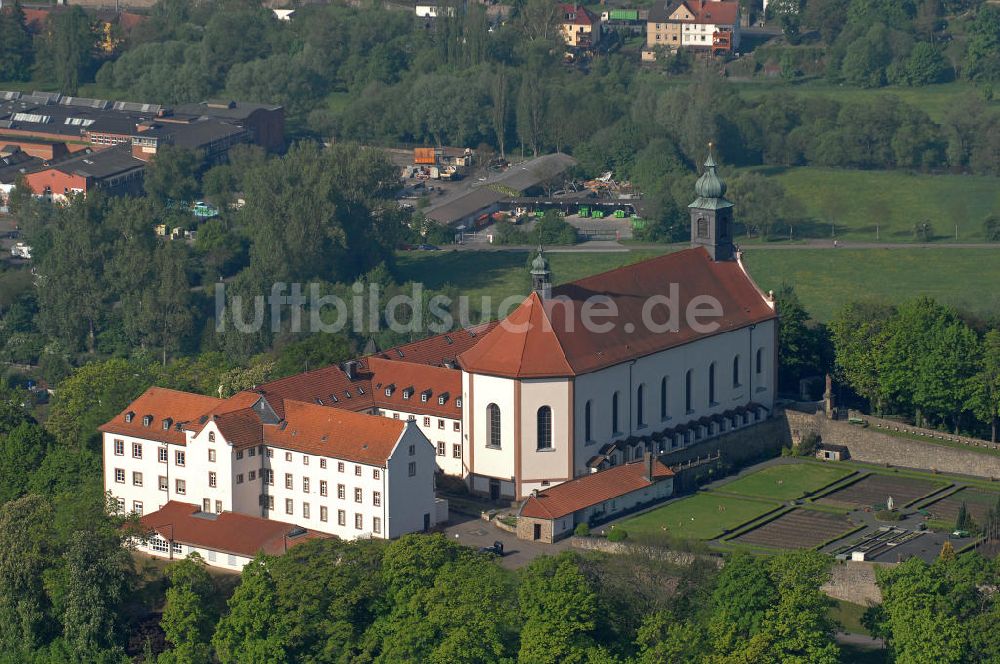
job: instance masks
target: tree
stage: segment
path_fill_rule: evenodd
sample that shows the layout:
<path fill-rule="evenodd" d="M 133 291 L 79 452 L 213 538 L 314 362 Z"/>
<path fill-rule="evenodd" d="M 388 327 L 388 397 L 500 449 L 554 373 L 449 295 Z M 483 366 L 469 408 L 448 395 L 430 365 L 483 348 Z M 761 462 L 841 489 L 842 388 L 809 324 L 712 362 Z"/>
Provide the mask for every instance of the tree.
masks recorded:
<path fill-rule="evenodd" d="M 774 603 L 776 588 L 766 568 L 759 559 L 749 554 L 735 554 L 730 557 L 718 579 L 712 598 L 712 610 L 708 631 L 713 648 L 717 653 L 733 653 L 741 648 L 760 631 L 767 611 Z"/>
<path fill-rule="evenodd" d="M 157 149 L 157 153 L 147 166 L 144 178 L 144 187 L 147 194 L 164 204 L 173 203 L 184 206 L 193 201 L 199 189 L 197 176 L 203 165 L 203 157 L 200 152 L 167 144 Z"/>
<path fill-rule="evenodd" d="M 5 653 L 29 653 L 43 642 L 48 626 L 48 600 L 43 585 L 43 574 L 56 552 L 50 528 L 52 509 L 50 503 L 40 496 L 25 496 L 0 505 L 0 648 Z"/>
<path fill-rule="evenodd" d="M 757 173 L 748 172 L 733 179 L 727 192 L 729 196 L 738 207 L 739 217 L 746 227 L 748 238 L 754 229 L 767 238 L 772 227 L 787 216 L 789 205 L 784 188 L 776 178 L 769 178 Z"/>
<path fill-rule="evenodd" d="M 223 664 L 280 664 L 287 661 L 287 649 L 289 644 L 275 620 L 272 612 L 276 599 L 276 588 L 269 569 L 271 562 L 267 557 L 260 555 L 244 567 L 240 584 L 229 601 L 229 612 L 218 622 L 212 641 L 218 660 Z"/>
<path fill-rule="evenodd" d="M 26 493 L 31 475 L 40 465 L 51 443 L 51 439 L 40 426 L 25 421 L 7 433 L 0 432 L 0 504 L 18 498 Z"/>
<path fill-rule="evenodd" d="M 564 553 L 554 557 L 545 556 L 537 558 L 525 568 L 518 591 L 522 629 L 518 661 L 524 664 L 547 664 L 584 662 L 588 651 L 594 646 L 591 633 L 595 626 L 596 610 L 596 597 L 579 568 L 572 554 Z"/>
<path fill-rule="evenodd" d="M 525 70 L 518 95 L 516 114 L 517 132 L 521 144 L 530 148 L 532 155 L 537 157 L 541 148 L 543 123 L 546 113 L 546 93 L 543 81 L 531 72 Z"/>
<path fill-rule="evenodd" d="M 194 554 L 186 559 L 173 564 L 167 570 L 166 575 L 171 583 L 165 594 L 165 604 L 160 623 L 166 638 L 173 648 L 160 658 L 160 663 L 195 664 L 211 660 L 210 642 L 214 625 L 218 617 L 211 604 L 217 590 L 199 555 Z"/>
<path fill-rule="evenodd" d="M 98 440 L 97 427 L 114 417 L 151 385 L 154 379 L 147 368 L 139 363 L 116 358 L 102 362 L 92 362 L 77 369 L 72 376 L 62 382 L 52 404 L 51 415 L 44 425 L 59 444 L 79 449 L 88 448 Z"/>
<path fill-rule="evenodd" d="M 156 278 L 154 284 L 147 288 L 143 297 L 142 310 L 144 336 L 152 345 L 161 347 L 163 366 L 167 364 L 168 352 L 179 348 L 184 338 L 193 330 L 193 314 L 191 302 L 190 285 L 187 277 L 185 261 L 187 257 L 186 251 L 182 244 L 177 242 L 167 242 L 158 247 L 154 255 Z"/>
<path fill-rule="evenodd" d="M 51 81 L 65 94 L 76 95 L 81 79 L 91 69 L 96 41 L 96 35 L 89 17 L 80 6 L 72 6 L 69 10 L 50 13 L 48 17 L 48 30 L 38 38 L 39 42 L 36 48 L 37 58 L 37 65 L 43 75 Z"/>
<path fill-rule="evenodd" d="M 878 373 L 879 361 L 884 330 L 895 313 L 895 309 L 889 305 L 871 301 L 858 301 L 846 305 L 834 316 L 829 325 L 839 379 L 844 381 L 859 395 L 867 400 L 878 416 L 882 413 L 885 404 Z"/>
<path fill-rule="evenodd" d="M 926 42 L 921 42 L 915 45 L 905 66 L 906 81 L 909 85 L 918 86 L 941 82 L 945 77 L 948 65 L 944 57 L 936 47 Z"/>
<path fill-rule="evenodd" d="M 15 2 L 12 7 L 0 13 L 0 80 L 17 81 L 25 81 L 30 79 L 33 54 L 31 37 L 27 27 L 25 15 L 20 2 Z"/>
<path fill-rule="evenodd" d="M 509 82 L 506 67 L 502 64 L 497 66 L 493 78 L 491 92 L 491 117 L 493 124 L 493 129 L 501 159 L 506 159 L 505 145 L 509 121 Z"/>
<path fill-rule="evenodd" d="M 117 643 L 116 628 L 122 624 L 118 612 L 131 584 L 133 563 L 129 553 L 123 546 L 118 533 L 101 530 L 78 530 L 72 534 L 64 545 L 61 566 L 46 582 L 61 617 L 64 638 L 76 661 L 88 661 L 108 652 L 123 654 Z"/>
<path fill-rule="evenodd" d="M 956 517 L 955 528 L 957 530 L 973 532 L 976 530 L 976 525 L 974 520 L 967 508 L 966 502 L 963 500 L 961 503 Z"/>
<path fill-rule="evenodd" d="M 985 334 L 982 344 L 982 358 L 981 367 L 974 380 L 974 410 L 978 418 L 989 425 L 991 434 L 991 441 L 997 442 L 1000 425 L 1000 330 L 990 330 Z"/>
<path fill-rule="evenodd" d="M 779 386 L 785 390 L 797 390 L 798 379 L 823 373 L 827 369 L 828 362 L 824 352 L 823 328 L 810 327 L 808 314 L 790 285 L 784 284 L 775 292 L 776 306 L 779 315 L 778 336 L 779 368 Z"/>

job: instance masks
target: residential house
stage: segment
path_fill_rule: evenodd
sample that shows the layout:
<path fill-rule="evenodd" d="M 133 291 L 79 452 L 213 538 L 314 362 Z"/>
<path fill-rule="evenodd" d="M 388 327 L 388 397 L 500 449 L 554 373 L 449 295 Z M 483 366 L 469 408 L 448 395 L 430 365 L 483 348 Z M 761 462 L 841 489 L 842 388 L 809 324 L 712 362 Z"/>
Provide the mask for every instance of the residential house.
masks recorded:
<path fill-rule="evenodd" d="M 557 5 L 560 31 L 567 45 L 575 48 L 588 49 L 597 45 L 601 40 L 602 30 L 600 18 L 582 5 L 561 3 Z"/>
<path fill-rule="evenodd" d="M 649 12 L 646 29 L 646 42 L 642 57 L 647 61 L 654 60 L 657 49 L 673 51 L 683 48 L 705 49 L 714 55 L 732 53 L 740 44 L 739 3 L 734 0 L 661 0 Z"/>

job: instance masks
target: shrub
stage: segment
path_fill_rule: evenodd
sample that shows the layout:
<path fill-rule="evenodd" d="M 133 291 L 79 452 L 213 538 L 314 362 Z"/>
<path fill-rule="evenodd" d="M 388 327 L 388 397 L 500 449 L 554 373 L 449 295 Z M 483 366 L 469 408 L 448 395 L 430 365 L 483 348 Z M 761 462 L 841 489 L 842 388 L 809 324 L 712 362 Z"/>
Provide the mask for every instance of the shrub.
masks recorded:
<path fill-rule="evenodd" d="M 902 517 L 901 513 L 895 510 L 880 510 L 875 513 L 876 520 L 885 521 L 899 521 Z"/>
<path fill-rule="evenodd" d="M 628 536 L 627 532 L 621 528 L 613 528 L 610 532 L 607 537 L 608 541 L 615 542 L 620 542 L 625 540 Z"/>
<path fill-rule="evenodd" d="M 590 535 L 590 528 L 587 522 L 581 522 L 575 527 L 574 531 L 574 535 L 584 537 Z"/>

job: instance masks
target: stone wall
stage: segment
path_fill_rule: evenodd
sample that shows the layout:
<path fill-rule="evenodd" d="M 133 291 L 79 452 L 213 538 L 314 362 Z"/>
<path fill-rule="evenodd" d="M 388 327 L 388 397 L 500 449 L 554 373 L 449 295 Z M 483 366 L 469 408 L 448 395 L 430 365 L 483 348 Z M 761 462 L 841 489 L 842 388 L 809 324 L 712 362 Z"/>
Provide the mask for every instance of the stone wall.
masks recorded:
<path fill-rule="evenodd" d="M 811 414 L 786 409 L 784 415 L 791 439 L 797 439 L 811 432 L 818 434 L 823 442 L 847 446 L 851 459 L 864 462 L 990 478 L 1000 478 L 1000 456 L 971 449 L 967 450 L 889 434 L 873 426 L 865 427 L 840 420 L 830 420 L 821 413 Z"/>
<path fill-rule="evenodd" d="M 716 556 L 710 556 L 669 550 L 660 547 L 640 545 L 624 542 L 612 542 L 602 537 L 586 537 L 572 536 L 569 541 L 573 548 L 584 550 L 597 551 L 613 554 L 640 554 L 658 560 L 662 560 L 676 565 L 689 566 L 698 560 L 704 560 L 719 567 L 723 566 L 723 558 Z"/>
<path fill-rule="evenodd" d="M 782 448 L 791 445 L 789 425 L 779 411 L 776 415 L 746 428 L 736 430 L 660 456 L 661 461 L 669 466 L 720 454 L 719 461 L 679 472 L 674 481 L 674 494 L 682 494 L 694 490 L 698 484 L 707 479 L 720 477 L 732 469 L 750 465 L 779 455 Z"/>
<path fill-rule="evenodd" d="M 881 603 L 882 599 L 881 591 L 876 583 L 875 570 L 876 565 L 886 565 L 878 563 L 855 561 L 844 561 L 832 565 L 830 578 L 820 589 L 831 598 L 850 602 L 864 606 L 871 604 Z"/>

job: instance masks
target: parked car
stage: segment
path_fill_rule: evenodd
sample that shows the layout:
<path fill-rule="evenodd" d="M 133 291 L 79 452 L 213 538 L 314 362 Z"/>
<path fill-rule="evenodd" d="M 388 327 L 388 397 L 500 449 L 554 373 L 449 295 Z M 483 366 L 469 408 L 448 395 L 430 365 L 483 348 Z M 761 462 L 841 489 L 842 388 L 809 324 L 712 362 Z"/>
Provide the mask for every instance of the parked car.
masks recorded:
<path fill-rule="evenodd" d="M 479 550 L 480 553 L 486 553 L 495 555 L 499 557 L 504 557 L 504 547 L 502 541 L 495 541 L 492 546 L 482 547 Z"/>

